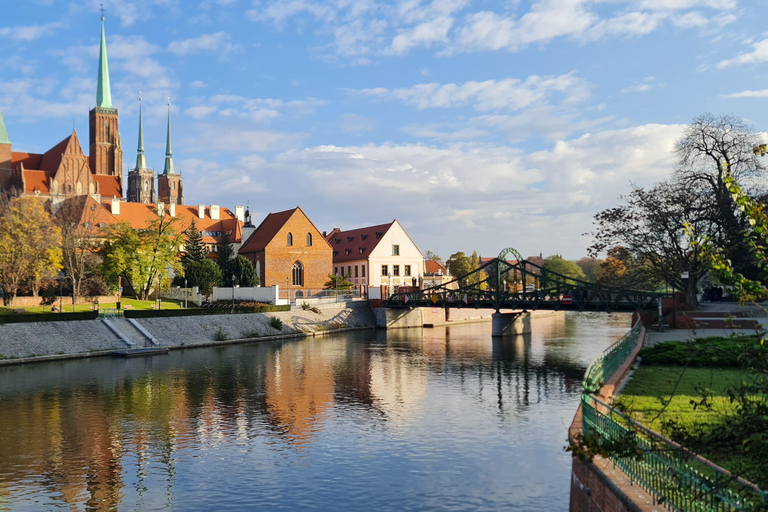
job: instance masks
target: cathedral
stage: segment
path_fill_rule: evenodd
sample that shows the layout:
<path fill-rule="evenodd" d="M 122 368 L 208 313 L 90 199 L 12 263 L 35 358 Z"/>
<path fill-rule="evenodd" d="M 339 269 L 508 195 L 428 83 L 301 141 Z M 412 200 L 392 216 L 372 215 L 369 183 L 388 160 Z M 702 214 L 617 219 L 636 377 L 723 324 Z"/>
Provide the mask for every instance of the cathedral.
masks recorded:
<path fill-rule="evenodd" d="M 70 197 L 89 195 L 98 202 L 125 198 L 129 202 L 151 204 L 160 203 L 182 205 L 184 200 L 181 175 L 174 170 L 171 145 L 170 108 L 169 103 L 165 164 L 163 172 L 157 179 L 157 193 L 155 187 L 155 173 L 147 167 L 144 154 L 143 125 L 140 106 L 137 158 L 135 168 L 128 172 L 127 188 L 123 185 L 123 152 L 119 130 L 119 110 L 112 105 L 104 24 L 102 16 L 100 48 L 98 69 L 96 103 L 89 113 L 89 155 L 84 154 L 79 138 L 75 130 L 61 142 L 42 154 L 28 153 L 13 151 L 4 119 L 0 110 L 0 192 L 10 195 L 32 195 L 47 199 L 55 206 Z"/>

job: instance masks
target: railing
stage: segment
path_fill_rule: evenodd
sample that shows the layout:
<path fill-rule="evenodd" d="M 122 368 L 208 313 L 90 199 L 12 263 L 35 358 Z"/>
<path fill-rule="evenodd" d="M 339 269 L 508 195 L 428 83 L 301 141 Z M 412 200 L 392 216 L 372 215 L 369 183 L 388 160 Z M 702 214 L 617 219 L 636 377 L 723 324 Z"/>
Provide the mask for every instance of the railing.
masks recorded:
<path fill-rule="evenodd" d="M 102 308 L 98 310 L 99 317 L 104 318 L 120 318 L 124 317 L 122 309 L 110 308 Z"/>
<path fill-rule="evenodd" d="M 768 494 L 754 485 L 667 439 L 629 418 L 593 395 L 617 370 L 631 353 L 640 331 L 639 320 L 630 332 L 610 347 L 590 365 L 585 374 L 582 398 L 583 435 L 603 446 L 611 446 L 614 454 L 609 457 L 630 479 L 648 492 L 656 503 L 672 511 L 692 512 L 709 511 L 741 511 L 750 512 L 768 504 Z"/>

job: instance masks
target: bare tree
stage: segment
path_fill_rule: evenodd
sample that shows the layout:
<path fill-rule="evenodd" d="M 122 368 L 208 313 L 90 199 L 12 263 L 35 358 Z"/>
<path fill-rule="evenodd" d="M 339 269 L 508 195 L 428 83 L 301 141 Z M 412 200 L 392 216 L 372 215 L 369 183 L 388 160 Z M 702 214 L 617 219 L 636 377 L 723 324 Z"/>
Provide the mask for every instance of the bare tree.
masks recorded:
<path fill-rule="evenodd" d="M 750 185 L 752 194 L 759 192 L 760 183 L 757 179 L 765 176 L 767 170 L 752 149 L 763 141 L 752 126 L 736 116 L 704 114 L 694 119 L 675 146 L 675 153 L 678 158 L 678 167 L 673 175 L 673 179 L 704 197 L 708 204 L 708 217 L 712 228 L 709 236 L 715 244 L 725 249 L 728 257 L 739 271 L 754 277 L 757 270 L 743 242 L 742 232 L 747 226 L 747 220 L 735 203 L 725 183 L 725 178 L 728 172 L 741 183 Z"/>
<path fill-rule="evenodd" d="M 85 282 L 98 267 L 101 260 L 97 253 L 98 242 L 102 234 L 98 226 L 99 205 L 87 196 L 79 196 L 65 200 L 56 213 L 54 218 L 62 233 L 63 270 L 65 276 L 71 280 L 73 291 L 73 299 L 75 303 L 82 294 Z"/>

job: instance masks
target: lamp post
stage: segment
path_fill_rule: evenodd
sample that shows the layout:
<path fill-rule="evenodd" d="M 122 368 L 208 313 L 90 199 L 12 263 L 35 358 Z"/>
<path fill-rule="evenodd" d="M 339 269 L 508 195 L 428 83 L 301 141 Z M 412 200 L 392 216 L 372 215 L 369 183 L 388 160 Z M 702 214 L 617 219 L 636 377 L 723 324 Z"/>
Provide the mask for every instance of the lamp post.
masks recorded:
<path fill-rule="evenodd" d="M 185 277 L 184 281 L 185 295 L 185 309 L 189 308 L 188 307 L 188 295 L 187 280 Z"/>
<path fill-rule="evenodd" d="M 235 276 L 234 273 L 231 277 L 232 283 L 232 312 L 234 313 L 235 290 Z"/>
<path fill-rule="evenodd" d="M 392 274 L 390 273 L 389 272 L 387 276 L 388 278 L 388 295 L 391 296 L 393 292 L 392 281 Z"/>

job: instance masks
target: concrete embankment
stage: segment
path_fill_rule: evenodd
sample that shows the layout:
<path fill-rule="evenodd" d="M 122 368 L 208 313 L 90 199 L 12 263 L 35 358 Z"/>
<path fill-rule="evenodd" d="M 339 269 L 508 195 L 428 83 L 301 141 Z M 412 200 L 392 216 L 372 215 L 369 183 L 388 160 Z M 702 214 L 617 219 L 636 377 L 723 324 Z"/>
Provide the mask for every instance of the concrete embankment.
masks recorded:
<path fill-rule="evenodd" d="M 161 347 L 176 348 L 272 339 L 279 337 L 304 337 L 357 328 L 375 328 L 375 318 L 365 302 L 322 305 L 317 311 L 298 309 L 290 311 L 267 313 L 214 315 L 162 318 L 130 319 L 111 319 L 111 326 L 101 320 L 5 324 L 0 327 L 0 364 L 47 360 L 71 357 L 85 357 L 99 355 L 136 346 L 143 346 L 146 338 L 144 331 Z M 278 317 L 282 322 L 282 329 L 277 329 L 271 325 L 271 317 Z"/>

